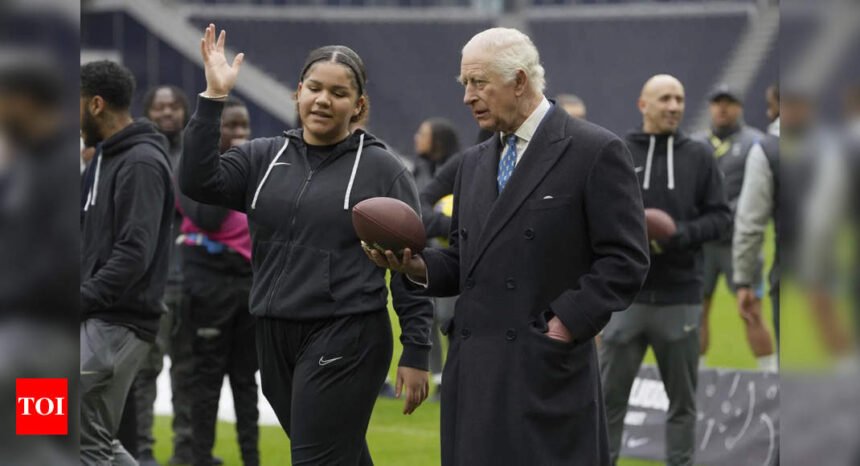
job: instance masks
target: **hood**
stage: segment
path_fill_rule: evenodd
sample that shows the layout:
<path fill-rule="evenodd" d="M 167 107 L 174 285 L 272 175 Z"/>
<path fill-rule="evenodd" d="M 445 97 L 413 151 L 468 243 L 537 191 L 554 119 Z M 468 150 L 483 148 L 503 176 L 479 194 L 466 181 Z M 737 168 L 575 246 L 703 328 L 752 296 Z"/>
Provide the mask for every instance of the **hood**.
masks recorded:
<path fill-rule="evenodd" d="M 142 142 L 149 142 L 158 147 L 166 154 L 167 149 L 169 145 L 165 136 L 158 132 L 156 128 L 149 120 L 143 119 L 139 119 L 104 141 L 102 144 L 102 155 L 106 157 L 111 157 L 120 155 L 124 153 L 134 146 Z"/>
<path fill-rule="evenodd" d="M 90 207 L 96 205 L 98 193 L 102 162 L 103 158 L 119 156 L 124 154 L 137 144 L 148 142 L 159 149 L 169 167 L 170 162 L 167 152 L 168 142 L 165 136 L 158 132 L 154 125 L 147 119 L 139 119 L 121 130 L 101 143 L 101 149 L 92 163 L 96 164 L 93 182 L 88 192 L 83 211 L 88 211 Z"/>
<path fill-rule="evenodd" d="M 381 140 L 370 133 L 361 129 L 356 129 L 344 140 L 336 145 L 331 156 L 336 157 L 352 151 L 357 151 L 360 144 L 365 150 L 367 147 L 376 146 L 387 150 L 386 145 Z M 294 145 L 304 151 L 307 145 L 303 139 L 303 128 L 296 128 L 284 132 L 283 135 L 289 140 L 289 144 Z"/>
<path fill-rule="evenodd" d="M 646 190 L 650 189 L 652 168 L 655 155 L 655 150 L 658 146 L 665 147 L 668 178 L 667 189 L 674 190 L 675 186 L 674 163 L 674 152 L 691 141 L 685 134 L 680 131 L 670 134 L 651 134 L 643 132 L 641 128 L 637 128 L 627 133 L 627 141 L 631 143 L 640 145 L 647 148 L 646 160 L 644 170 L 642 189 Z"/>
<path fill-rule="evenodd" d="M 655 137 L 657 142 L 664 142 L 668 137 L 672 136 L 675 146 L 677 147 L 690 141 L 691 139 L 683 132 L 679 130 L 671 134 L 661 134 L 657 135 L 644 132 L 641 127 L 637 127 L 628 131 L 625 138 L 629 141 L 640 143 L 647 146 L 649 144 L 651 136 Z"/>

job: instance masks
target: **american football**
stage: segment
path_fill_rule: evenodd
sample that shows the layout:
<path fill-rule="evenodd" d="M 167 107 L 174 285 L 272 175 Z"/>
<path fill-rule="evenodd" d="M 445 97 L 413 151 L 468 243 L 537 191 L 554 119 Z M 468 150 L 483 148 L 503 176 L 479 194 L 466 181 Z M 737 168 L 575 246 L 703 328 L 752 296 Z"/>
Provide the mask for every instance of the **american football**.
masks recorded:
<path fill-rule="evenodd" d="M 676 233 L 677 227 L 671 216 L 663 210 L 654 208 L 645 208 L 645 214 L 648 239 L 663 240 L 667 239 Z"/>
<path fill-rule="evenodd" d="M 417 253 L 424 249 L 426 241 L 426 234 L 420 218 L 416 212 L 407 204 L 397 199 L 384 197 L 375 197 L 360 202 L 353 207 L 352 214 L 352 222 L 358 237 L 366 243 L 381 250 L 391 250 L 400 254 L 404 248 L 409 248 L 413 253 Z"/>

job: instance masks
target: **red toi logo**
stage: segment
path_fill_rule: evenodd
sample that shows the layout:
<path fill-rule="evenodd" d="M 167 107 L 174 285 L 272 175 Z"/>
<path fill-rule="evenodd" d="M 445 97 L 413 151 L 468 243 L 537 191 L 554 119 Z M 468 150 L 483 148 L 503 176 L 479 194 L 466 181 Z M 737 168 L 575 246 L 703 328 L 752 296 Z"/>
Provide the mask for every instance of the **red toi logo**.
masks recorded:
<path fill-rule="evenodd" d="M 16 379 L 16 435 L 68 435 L 68 386 L 67 379 Z"/>

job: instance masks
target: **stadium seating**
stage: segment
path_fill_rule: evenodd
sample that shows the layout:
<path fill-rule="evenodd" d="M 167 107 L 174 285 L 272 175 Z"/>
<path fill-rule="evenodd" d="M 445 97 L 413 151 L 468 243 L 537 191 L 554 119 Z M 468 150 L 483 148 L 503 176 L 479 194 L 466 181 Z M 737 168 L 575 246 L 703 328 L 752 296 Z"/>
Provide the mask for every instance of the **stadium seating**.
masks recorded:
<path fill-rule="evenodd" d="M 179 53 L 141 25 L 132 17 L 122 12 L 82 12 L 82 21 L 88 25 L 80 31 L 81 50 L 111 50 L 119 53 L 125 65 L 135 74 L 137 81 L 137 92 L 132 108 L 134 115 L 142 115 L 142 96 L 150 87 L 165 83 L 177 85 L 187 93 L 191 101 L 192 113 L 195 105 L 195 95 L 205 89 L 205 79 L 202 68 Z M 252 130 L 255 135 L 276 135 L 287 129 L 285 123 L 266 112 L 249 99 L 245 99 L 252 117 Z"/>
<path fill-rule="evenodd" d="M 462 87 L 454 80 L 459 71 L 460 48 L 474 33 L 494 25 L 493 19 L 435 20 L 407 17 L 394 20 L 340 19 L 315 20 L 284 18 L 250 19 L 217 18 L 218 27 L 229 31 L 231 49 L 246 52 L 246 59 L 293 90 L 307 52 L 318 46 L 339 43 L 352 47 L 366 60 L 372 109 L 369 129 L 402 154 L 412 153 L 412 137 L 418 125 L 427 117 L 438 116 L 453 120 L 465 145 L 476 140 L 477 127 L 462 102 Z M 653 74 L 665 72 L 677 75 L 686 85 L 688 125 L 703 105 L 707 92 L 714 85 L 748 22 L 748 16 L 740 10 L 736 12 L 704 13 L 699 16 L 650 15 L 642 17 L 596 16 L 546 19 L 536 16 L 526 21 L 530 33 L 540 51 L 547 74 L 547 96 L 569 92 L 579 94 L 588 105 L 590 119 L 620 134 L 642 121 L 635 104 L 643 81 Z M 169 82 L 179 85 L 192 96 L 204 87 L 202 70 L 124 13 L 84 13 L 88 27 L 81 31 L 82 48 L 116 49 L 137 76 L 141 92 L 156 83 Z M 765 124 L 762 96 L 765 87 L 776 79 L 777 56 L 771 55 L 748 93 L 749 122 L 762 128 Z M 252 124 L 255 135 L 275 135 L 284 130 L 286 125 L 251 103 Z M 188 19 L 200 31 L 211 19 L 198 12 Z"/>
<path fill-rule="evenodd" d="M 686 113 L 688 117 L 685 121 L 688 125 L 704 103 L 707 93 L 718 78 L 747 23 L 746 14 L 739 13 L 692 17 L 674 17 L 658 16 L 631 18 L 545 19 L 529 21 L 529 26 L 532 37 L 541 53 L 547 73 L 548 88 L 547 95 L 572 92 L 582 97 L 588 106 L 588 118 L 620 134 L 641 123 L 641 117 L 635 105 L 642 85 L 648 77 L 658 73 L 669 73 L 679 78 L 685 85 L 687 101 Z M 578 46 L 585 43 L 590 46 Z"/>

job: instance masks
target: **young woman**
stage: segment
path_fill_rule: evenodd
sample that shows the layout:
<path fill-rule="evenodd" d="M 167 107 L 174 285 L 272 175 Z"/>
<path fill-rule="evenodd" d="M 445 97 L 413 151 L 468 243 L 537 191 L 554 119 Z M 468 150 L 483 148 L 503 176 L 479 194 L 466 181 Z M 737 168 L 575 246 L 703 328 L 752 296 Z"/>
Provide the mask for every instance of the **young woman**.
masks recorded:
<path fill-rule="evenodd" d="M 451 219 L 451 209 L 453 205 L 453 186 L 454 176 L 450 177 L 450 185 L 440 190 L 440 182 L 437 178 L 443 167 L 452 166 L 454 170 L 446 169 L 456 175 L 456 169 L 459 165 L 459 140 L 453 124 L 445 118 L 429 118 L 421 123 L 414 136 L 414 149 L 417 157 L 414 175 L 420 194 L 425 229 L 431 246 L 446 248 Z M 440 400 L 444 356 L 440 331 L 453 316 L 456 297 L 433 298 L 435 311 L 431 337 L 432 347 L 430 357 L 430 366 L 433 382 L 437 387 L 433 400 Z"/>
<path fill-rule="evenodd" d="M 223 101 L 234 85 L 244 56 L 240 53 L 230 65 L 224 54 L 225 31 L 215 41 L 215 25 L 208 25 L 201 43 L 208 88 L 199 96 L 197 109 L 186 130 L 180 180 L 182 191 L 199 202 L 217 204 L 247 213 L 252 236 L 253 281 L 250 296 L 250 312 L 258 317 L 256 337 L 263 391 L 291 440 L 292 464 L 372 464 L 364 437 L 377 394 L 386 376 L 392 353 L 392 334 L 386 307 L 385 271 L 368 262 L 351 224 L 351 207 L 366 198 L 381 196 L 398 198 L 420 211 L 415 185 L 405 167 L 369 133 L 348 128 L 368 110 L 365 66 L 357 54 L 345 46 L 328 46 L 311 51 L 299 76 L 296 98 L 302 128 L 285 132 L 282 136 L 255 139 L 218 155 L 220 117 Z M 427 363 L 432 310 L 431 301 L 409 295 L 398 276 L 391 280 L 395 308 L 400 318 L 404 350 L 398 367 L 397 390 L 406 389 L 404 413 L 409 414 L 427 397 L 428 383 Z"/>

